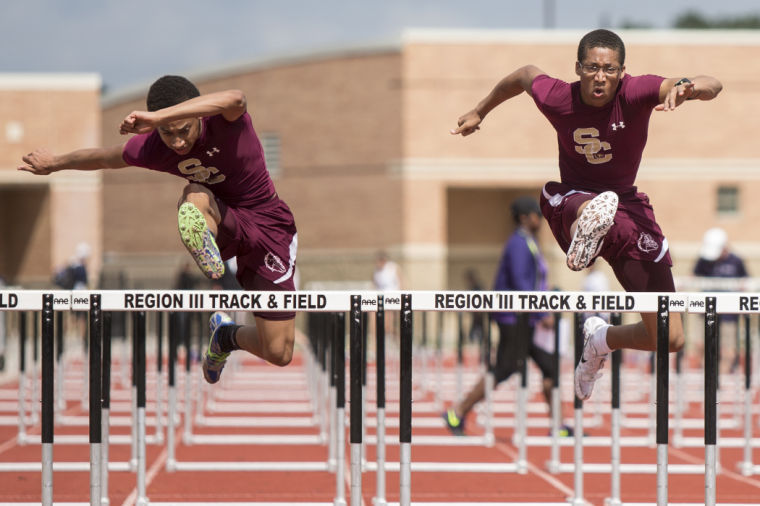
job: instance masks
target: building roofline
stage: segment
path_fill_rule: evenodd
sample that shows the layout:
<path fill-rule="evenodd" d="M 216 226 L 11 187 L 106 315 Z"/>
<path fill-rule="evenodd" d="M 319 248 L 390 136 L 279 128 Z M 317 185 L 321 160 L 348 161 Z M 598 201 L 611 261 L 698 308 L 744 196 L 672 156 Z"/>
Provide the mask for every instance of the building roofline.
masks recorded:
<path fill-rule="evenodd" d="M 276 56 L 237 61 L 190 71 L 183 74 L 195 82 L 199 83 L 245 73 L 292 65 L 335 59 L 399 52 L 404 45 L 417 43 L 436 44 L 476 44 L 499 43 L 524 44 L 576 44 L 588 30 L 584 29 L 466 29 L 408 28 L 403 31 L 399 41 L 368 44 L 358 44 L 307 51 L 284 53 Z M 660 45 L 664 44 L 726 46 L 734 45 L 760 46 L 760 30 L 734 30 L 646 29 L 616 30 L 627 45 Z M 151 82 L 144 82 L 112 91 L 106 91 L 101 100 L 102 107 L 106 108 L 143 97 Z"/>
<path fill-rule="evenodd" d="M 402 33 L 402 45 L 413 43 L 463 44 L 502 43 L 525 44 L 575 44 L 590 30 L 584 29 L 560 29 L 552 30 L 530 29 L 459 29 L 409 28 Z M 691 29 L 622 29 L 613 31 L 619 34 L 626 44 L 647 45 L 675 44 L 684 45 L 708 45 L 712 46 L 743 45 L 755 46 L 760 45 L 760 30 L 738 29 L 705 29 L 701 30 Z"/>
<path fill-rule="evenodd" d="M 99 90 L 102 86 L 102 81 L 101 76 L 97 73 L 58 73 L 36 72 L 21 73 L 12 72 L 8 73 L 0 73 L 0 90 L 5 91 L 48 91 L 52 90 L 73 91 L 82 91 Z"/>
<path fill-rule="evenodd" d="M 399 43 L 386 43 L 382 44 L 353 45 L 344 47 L 316 50 L 315 51 L 286 53 L 271 57 L 237 61 L 187 72 L 183 75 L 200 86 L 205 82 L 241 74 L 294 65 L 361 56 L 372 56 L 400 52 L 401 47 Z M 137 99 L 145 95 L 147 89 L 151 83 L 145 82 L 109 92 L 102 97 L 100 105 L 104 108 L 112 107 L 121 103 Z"/>

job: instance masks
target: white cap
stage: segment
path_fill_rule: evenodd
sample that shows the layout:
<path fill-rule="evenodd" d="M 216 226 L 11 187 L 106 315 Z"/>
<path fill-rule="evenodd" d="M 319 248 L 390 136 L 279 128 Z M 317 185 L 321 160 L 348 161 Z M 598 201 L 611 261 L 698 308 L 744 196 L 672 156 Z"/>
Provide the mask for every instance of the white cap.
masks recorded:
<path fill-rule="evenodd" d="M 705 232 L 700 252 L 700 257 L 709 261 L 715 261 L 720 257 L 727 243 L 727 234 L 722 228 L 711 228 Z"/>
<path fill-rule="evenodd" d="M 90 253 L 90 246 L 84 242 L 79 242 L 76 247 L 75 258 L 78 260 L 85 260 L 89 257 Z"/>

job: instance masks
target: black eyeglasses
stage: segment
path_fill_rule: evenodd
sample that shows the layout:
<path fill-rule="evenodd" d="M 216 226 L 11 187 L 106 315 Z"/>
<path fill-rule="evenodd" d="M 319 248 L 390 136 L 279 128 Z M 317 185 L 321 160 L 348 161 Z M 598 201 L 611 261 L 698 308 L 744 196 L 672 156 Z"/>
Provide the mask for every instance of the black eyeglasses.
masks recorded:
<path fill-rule="evenodd" d="M 580 64 L 581 69 L 584 74 L 589 75 L 595 75 L 601 70 L 608 76 L 614 76 L 619 73 L 622 69 L 622 67 L 610 66 L 610 65 L 602 67 L 598 65 L 594 64 L 588 65 L 584 64 Z"/>

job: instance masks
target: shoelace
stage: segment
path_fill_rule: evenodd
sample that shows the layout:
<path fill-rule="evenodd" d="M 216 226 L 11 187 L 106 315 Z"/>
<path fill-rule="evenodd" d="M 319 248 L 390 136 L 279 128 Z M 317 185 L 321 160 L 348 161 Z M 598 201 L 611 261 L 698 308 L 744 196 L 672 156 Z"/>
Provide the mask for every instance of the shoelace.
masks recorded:
<path fill-rule="evenodd" d="M 211 362 L 216 365 L 218 365 L 222 362 L 224 362 L 229 355 L 229 353 L 216 353 L 209 351 L 207 351 L 207 356 L 210 362 Z"/>

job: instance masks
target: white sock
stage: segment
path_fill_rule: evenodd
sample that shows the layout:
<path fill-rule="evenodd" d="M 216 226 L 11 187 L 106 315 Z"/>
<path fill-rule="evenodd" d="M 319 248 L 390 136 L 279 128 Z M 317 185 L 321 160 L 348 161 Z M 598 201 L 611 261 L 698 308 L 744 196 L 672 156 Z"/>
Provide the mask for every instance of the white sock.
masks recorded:
<path fill-rule="evenodd" d="M 611 348 L 607 345 L 607 331 L 612 325 L 604 325 L 598 329 L 593 335 L 594 345 L 597 352 L 603 354 L 607 354 L 611 352 Z"/>

